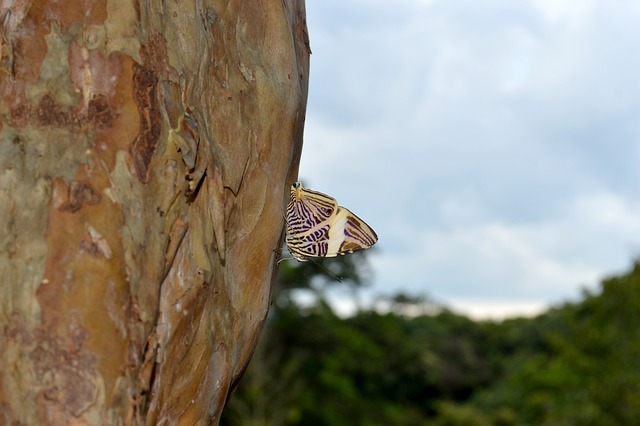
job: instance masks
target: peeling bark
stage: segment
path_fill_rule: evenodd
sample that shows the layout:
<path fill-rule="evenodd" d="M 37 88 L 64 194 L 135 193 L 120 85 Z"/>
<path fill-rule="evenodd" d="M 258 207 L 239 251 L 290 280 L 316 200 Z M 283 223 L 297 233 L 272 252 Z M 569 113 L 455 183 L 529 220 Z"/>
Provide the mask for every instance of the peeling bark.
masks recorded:
<path fill-rule="evenodd" d="M 217 424 L 220 412 L 251 356 L 267 312 L 283 228 L 282 213 L 290 185 L 297 175 L 307 95 L 309 49 L 303 3 L 295 0 L 262 2 L 206 1 L 153 2 L 68 0 L 48 1 L 2 1 L 0 9 L 0 327 L 0 424 Z"/>

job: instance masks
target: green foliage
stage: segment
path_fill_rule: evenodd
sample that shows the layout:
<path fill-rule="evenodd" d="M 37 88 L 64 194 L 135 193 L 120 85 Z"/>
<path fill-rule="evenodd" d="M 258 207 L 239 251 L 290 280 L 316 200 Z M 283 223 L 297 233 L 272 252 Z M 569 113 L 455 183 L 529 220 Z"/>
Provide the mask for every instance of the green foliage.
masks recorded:
<path fill-rule="evenodd" d="M 507 408 L 517 413 L 517 424 L 546 425 L 568 424 L 620 425 L 640 424 L 640 265 L 636 264 L 631 272 L 623 276 L 604 280 L 600 295 L 587 294 L 581 303 L 560 307 L 530 322 L 543 325 L 542 334 L 546 341 L 536 352 L 520 357 L 518 365 L 512 365 L 492 387 L 477 393 L 470 405 L 489 412 Z"/>
<path fill-rule="evenodd" d="M 325 268 L 345 276 L 345 283 L 339 284 L 311 263 L 287 265 L 262 339 L 251 364 L 223 417 L 222 425 L 478 425 L 617 425 L 640 424 L 640 267 L 637 263 L 628 274 L 604 280 L 599 294 L 585 293 L 582 302 L 557 307 L 533 319 L 514 319 L 501 322 L 475 322 L 421 298 L 400 295 L 384 300 L 389 311 L 363 310 L 348 318 L 337 317 L 321 296 L 328 286 L 349 284 L 355 291 L 364 281 L 358 273 L 367 269 L 361 257 L 339 257 L 322 263 Z M 293 290 L 311 288 L 318 296 L 314 304 L 302 307 L 291 295 Z"/>

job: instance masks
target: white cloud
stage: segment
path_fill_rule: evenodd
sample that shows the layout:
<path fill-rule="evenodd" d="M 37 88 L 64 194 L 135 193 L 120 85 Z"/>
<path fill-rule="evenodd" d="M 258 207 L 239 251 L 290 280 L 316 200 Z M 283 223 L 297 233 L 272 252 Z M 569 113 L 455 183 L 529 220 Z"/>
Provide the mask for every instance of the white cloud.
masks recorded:
<path fill-rule="evenodd" d="M 636 82 L 640 71 L 640 6 L 632 2 L 531 0 L 517 3 L 505 0 L 423 2 L 311 2 L 307 8 L 312 50 L 311 90 L 300 175 L 314 189 L 329 193 L 372 225 L 380 237 L 379 250 L 372 257 L 380 288 L 425 290 L 435 298 L 489 297 L 493 299 L 551 301 L 574 294 L 581 284 L 593 285 L 601 276 L 621 270 L 636 253 L 640 232 L 638 194 L 640 187 L 640 85 Z"/>
<path fill-rule="evenodd" d="M 537 223 L 496 223 L 480 220 L 475 223 L 473 217 L 463 217 L 460 223 L 457 211 L 453 213 L 453 220 L 448 227 L 420 229 L 409 223 L 392 222 L 387 224 L 395 233 L 385 242 L 381 241 L 379 251 L 371 258 L 378 272 L 378 280 L 390 293 L 407 287 L 412 291 L 450 300 L 474 296 L 481 299 L 542 300 L 557 302 L 572 296 L 583 286 L 594 288 L 609 267 L 621 272 L 634 254 L 640 233 L 640 202 L 632 202 L 611 194 L 595 194 L 591 196 L 579 197 L 568 204 L 560 214 Z M 442 209 L 443 214 L 450 214 L 451 209 Z"/>
<path fill-rule="evenodd" d="M 502 320 L 515 317 L 533 317 L 543 312 L 549 305 L 544 301 L 537 301 L 523 302 L 519 300 L 515 300 L 492 299 L 488 300 L 482 299 L 473 299 L 469 300 L 465 299 L 454 299 L 449 302 L 452 310 L 467 315 L 476 320 Z"/>
<path fill-rule="evenodd" d="M 379 265 L 379 280 L 395 288 L 387 289 L 391 291 L 408 286 L 412 291 L 423 292 L 441 299 L 457 298 L 467 296 L 481 297 L 522 298 L 557 300 L 566 294 L 566 288 L 576 288 L 579 284 L 592 283 L 598 276 L 597 269 L 589 266 L 556 260 L 549 252 L 544 252 L 526 237 L 525 232 L 499 225 L 486 225 L 468 229 L 459 229 L 449 232 L 437 232 L 425 233 L 411 247 L 414 251 L 407 250 L 384 253 L 384 247 L 380 249 L 384 254 L 374 259 L 374 265 Z"/>

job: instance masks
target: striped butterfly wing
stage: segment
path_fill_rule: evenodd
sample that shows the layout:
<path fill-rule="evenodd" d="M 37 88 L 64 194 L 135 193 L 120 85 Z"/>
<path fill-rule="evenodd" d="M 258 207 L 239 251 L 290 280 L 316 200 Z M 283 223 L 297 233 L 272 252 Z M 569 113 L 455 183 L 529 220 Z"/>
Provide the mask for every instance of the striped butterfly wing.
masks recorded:
<path fill-rule="evenodd" d="M 375 232 L 362 220 L 346 208 L 339 206 L 339 207 L 329 231 L 329 244 L 327 256 L 329 257 L 348 253 L 369 248 L 377 242 L 378 238 Z"/>
<path fill-rule="evenodd" d="M 323 193 L 306 189 L 297 181 L 292 185 L 290 202 L 287 207 L 286 224 L 286 243 L 291 254 L 299 261 L 304 261 L 311 257 L 332 257 L 349 253 L 371 247 L 378 239 L 374 231 L 363 221 L 347 209 L 338 205 L 335 199 Z"/>

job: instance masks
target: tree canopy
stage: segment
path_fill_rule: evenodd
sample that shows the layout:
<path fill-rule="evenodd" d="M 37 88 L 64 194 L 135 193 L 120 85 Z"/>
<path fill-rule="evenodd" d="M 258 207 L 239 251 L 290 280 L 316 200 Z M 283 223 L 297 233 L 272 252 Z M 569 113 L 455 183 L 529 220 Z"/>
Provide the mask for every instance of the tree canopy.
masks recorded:
<path fill-rule="evenodd" d="M 585 292 L 580 302 L 555 307 L 534 318 L 519 318 L 502 321 L 474 321 L 440 306 L 436 310 L 428 299 L 399 295 L 393 298 L 395 308 L 385 312 L 365 308 L 346 318 L 338 317 L 321 294 L 312 306 L 303 306 L 287 295 L 294 288 L 302 288 L 323 273 L 310 264 L 292 263 L 282 276 L 288 284 L 282 287 L 272 308 L 265 333 L 248 371 L 223 416 L 225 425 L 466 425 L 565 425 L 586 424 L 610 425 L 640 424 L 640 263 L 625 274 L 604 280 L 598 292 Z M 417 316 L 403 315 L 402 303 L 429 305 Z M 355 274 L 365 266 L 362 256 L 350 259 Z M 345 262 L 347 258 L 324 261 L 323 266 L 333 271 L 342 270 L 331 262 Z"/>

